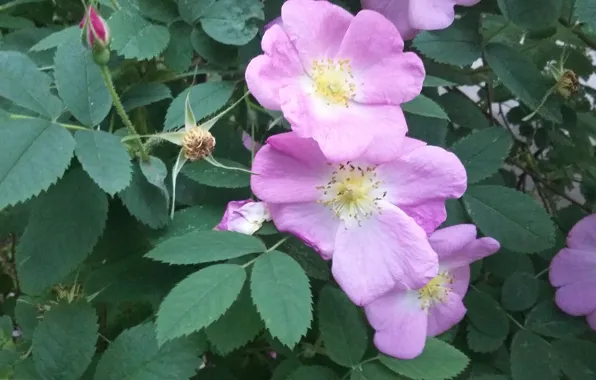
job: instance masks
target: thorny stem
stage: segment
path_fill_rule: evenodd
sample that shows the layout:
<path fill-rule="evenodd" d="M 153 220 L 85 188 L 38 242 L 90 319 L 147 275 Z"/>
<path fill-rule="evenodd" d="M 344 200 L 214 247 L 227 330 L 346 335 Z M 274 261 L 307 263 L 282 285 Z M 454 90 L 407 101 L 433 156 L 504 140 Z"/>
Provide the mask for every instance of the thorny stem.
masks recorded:
<path fill-rule="evenodd" d="M 92 130 L 83 126 L 82 126 L 71 124 L 54 122 L 54 124 L 60 125 L 62 127 L 67 129 L 78 130 L 92 131 Z M 28 120 L 38 119 L 37 117 L 27 116 L 29 115 L 15 114 L 10 114 L 9 118 L 14 120 L 23 119 L 30 119 Z"/>
<path fill-rule="evenodd" d="M 137 144 L 141 160 L 145 162 L 148 161 L 149 157 L 144 145 L 130 119 L 126 113 L 119 97 L 115 89 L 109 69 L 106 65 L 100 65 L 100 69 L 105 83 L 112 97 L 114 105 L 118 113 L 126 126 L 129 130 L 129 133 L 134 136 L 137 136 L 135 140 Z"/>

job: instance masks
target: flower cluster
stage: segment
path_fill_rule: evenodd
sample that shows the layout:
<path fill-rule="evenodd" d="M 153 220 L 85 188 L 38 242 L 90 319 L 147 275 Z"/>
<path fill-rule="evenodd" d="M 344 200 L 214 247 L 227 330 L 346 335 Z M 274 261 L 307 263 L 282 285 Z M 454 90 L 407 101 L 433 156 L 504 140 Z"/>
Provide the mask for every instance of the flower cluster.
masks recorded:
<path fill-rule="evenodd" d="M 246 79 L 250 92 L 265 108 L 282 111 L 293 131 L 269 137 L 265 145 L 258 147 L 252 169 L 251 187 L 255 195 L 264 203 L 248 201 L 232 202 L 218 228 L 252 234 L 270 216 L 278 230 L 295 234 L 331 263 L 332 274 L 339 285 L 355 304 L 363 307 L 375 332 L 375 344 L 384 353 L 401 358 L 413 358 L 422 352 L 427 337 L 442 333 L 461 320 L 466 310 L 462 302 L 469 283 L 469 263 L 498 251 L 500 243 L 489 237 L 477 239 L 475 225 L 459 225 L 437 230 L 446 218 L 445 200 L 461 197 L 466 190 L 467 178 L 463 165 L 453 153 L 406 136 L 407 127 L 401 105 L 420 94 L 425 73 L 422 61 L 414 52 L 404 52 L 404 41 L 395 24 L 378 12 L 364 9 L 355 16 L 328 1 L 288 0 L 282 7 L 280 19 L 269 25 L 262 39 L 263 54 L 253 59 L 247 67 Z M 253 150 L 253 142 L 244 135 L 244 145 Z"/>

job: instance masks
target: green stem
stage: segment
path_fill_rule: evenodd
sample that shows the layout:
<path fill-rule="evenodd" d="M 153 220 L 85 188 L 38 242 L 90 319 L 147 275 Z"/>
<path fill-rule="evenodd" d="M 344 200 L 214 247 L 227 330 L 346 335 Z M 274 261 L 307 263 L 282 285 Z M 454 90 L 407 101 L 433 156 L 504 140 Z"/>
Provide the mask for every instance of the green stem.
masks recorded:
<path fill-rule="evenodd" d="M 53 122 L 58 125 L 59 125 L 64 128 L 74 130 L 81 130 L 90 131 L 92 130 L 83 126 L 81 126 L 72 124 Z M 27 119 L 29 120 L 38 119 L 37 117 L 27 116 L 29 115 L 15 114 L 10 114 L 10 118 L 15 120 L 20 119 Z"/>
<path fill-rule="evenodd" d="M 113 103 L 118 113 L 126 126 L 129 130 L 130 135 L 137 136 L 136 140 L 141 160 L 147 162 L 149 157 L 147 153 L 140 137 L 138 137 L 138 134 L 130 119 L 126 113 L 122 104 L 120 98 L 115 89 L 109 69 L 106 65 L 100 65 L 100 70 L 104 79 L 105 84 L 108 89 L 113 100 Z"/>

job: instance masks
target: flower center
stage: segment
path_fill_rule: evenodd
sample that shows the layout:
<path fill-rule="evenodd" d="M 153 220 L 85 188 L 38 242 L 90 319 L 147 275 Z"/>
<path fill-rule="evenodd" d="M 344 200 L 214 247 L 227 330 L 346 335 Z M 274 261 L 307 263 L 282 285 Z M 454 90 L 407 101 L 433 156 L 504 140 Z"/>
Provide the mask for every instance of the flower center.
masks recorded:
<path fill-rule="evenodd" d="M 450 286 L 453 284 L 454 280 L 452 275 L 447 272 L 441 272 L 426 284 L 422 289 L 418 290 L 418 297 L 421 301 L 422 307 L 425 311 L 437 304 L 446 302 L 448 295 L 452 290 Z"/>
<path fill-rule="evenodd" d="M 332 174 L 330 180 L 326 185 L 317 187 L 322 193 L 322 197 L 318 202 L 323 204 L 329 208 L 334 213 L 336 217 L 345 222 L 356 222 L 360 226 L 363 219 L 367 219 L 376 213 L 380 212 L 379 202 L 386 196 L 386 192 L 380 188 L 382 182 L 377 179 L 377 174 L 374 166 L 364 167 L 355 165 L 348 161 L 347 163 L 338 165 L 336 169 Z"/>
<path fill-rule="evenodd" d="M 342 105 L 348 108 L 348 101 L 355 96 L 355 86 L 351 66 L 349 60 L 341 60 L 335 61 L 331 59 L 325 60 L 316 60 L 313 62 L 311 75 L 314 81 L 314 92 L 325 99 L 328 105 Z"/>

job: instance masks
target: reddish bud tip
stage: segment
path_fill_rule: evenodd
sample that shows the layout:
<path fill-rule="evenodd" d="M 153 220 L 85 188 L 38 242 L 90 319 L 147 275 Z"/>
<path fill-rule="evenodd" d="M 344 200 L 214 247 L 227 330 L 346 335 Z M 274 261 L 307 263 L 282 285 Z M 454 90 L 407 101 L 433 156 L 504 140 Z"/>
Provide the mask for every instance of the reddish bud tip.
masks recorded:
<path fill-rule="evenodd" d="M 109 45 L 110 41 L 110 38 L 108 26 L 104 19 L 99 15 L 94 7 L 89 7 L 85 16 L 80 22 L 79 26 L 83 31 L 87 45 L 90 47 L 94 47 L 97 39 L 97 41 L 100 45 L 105 47 Z"/>

